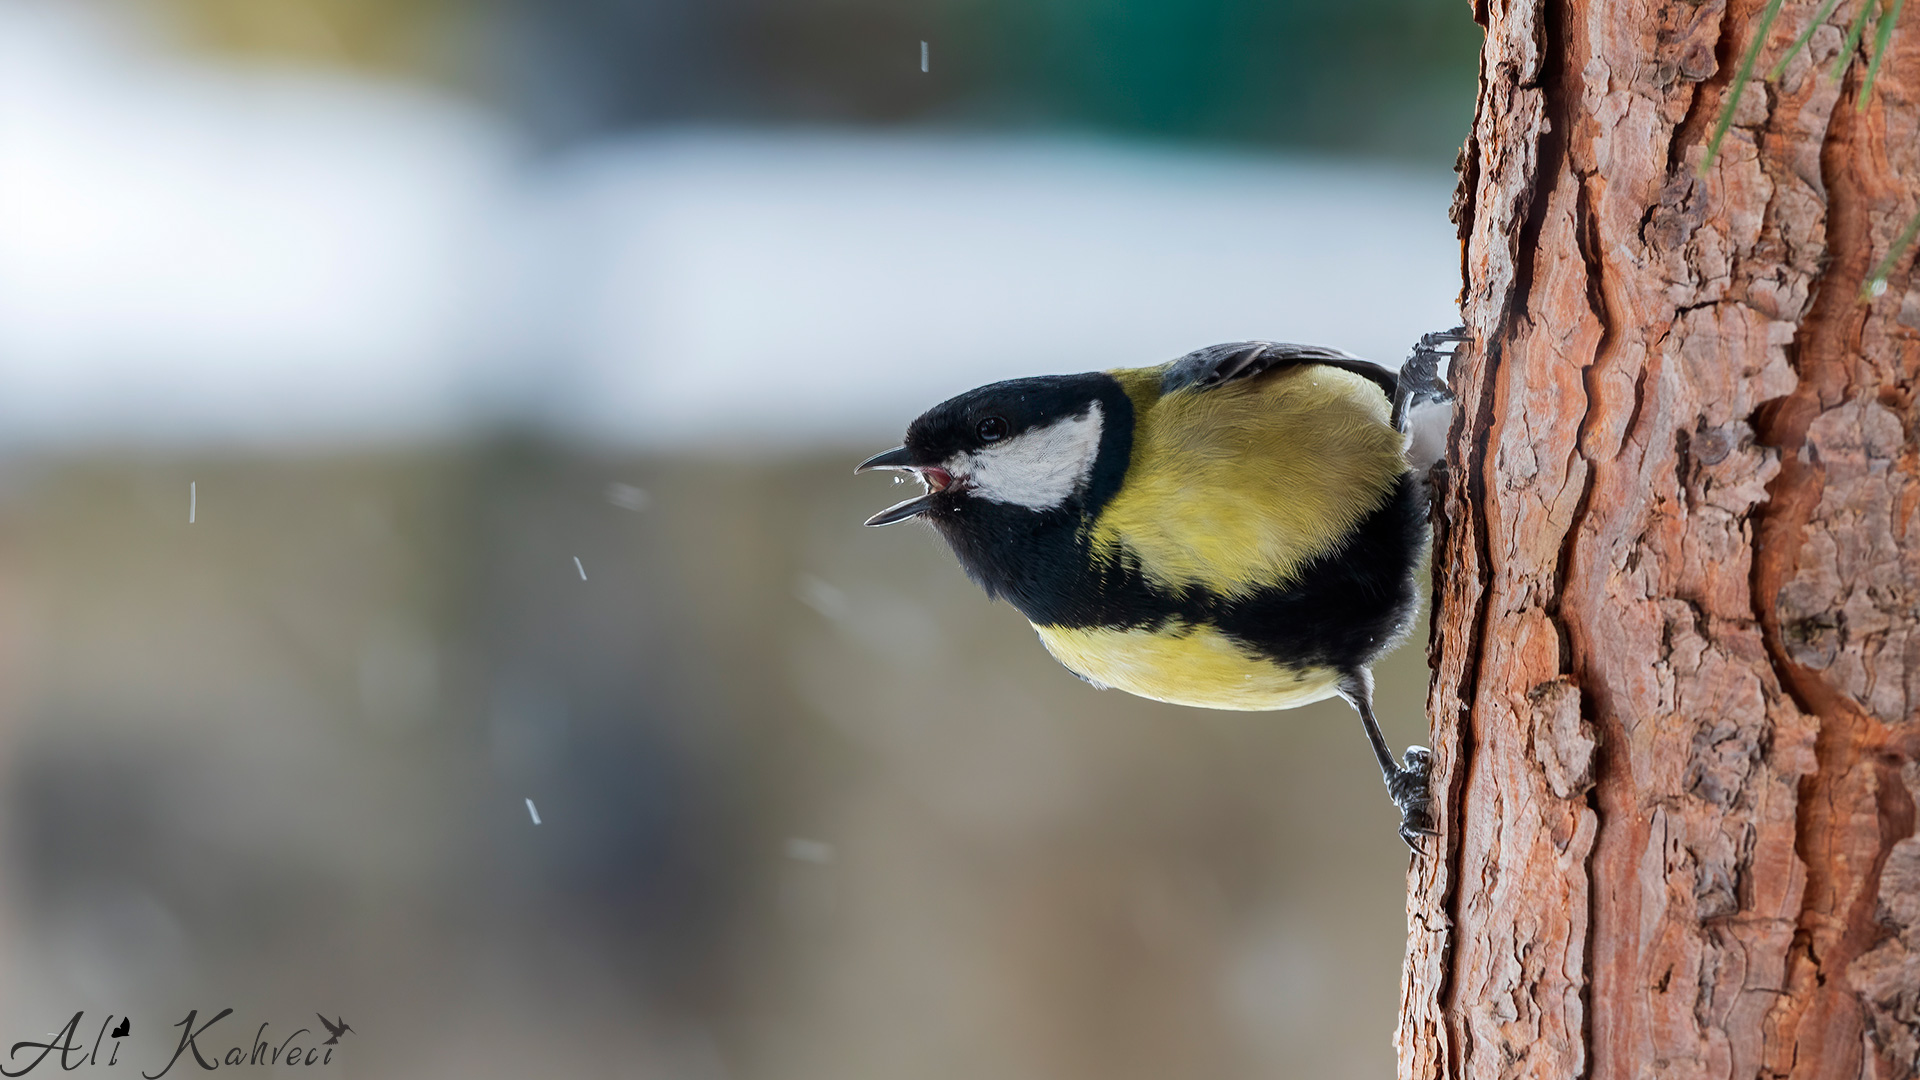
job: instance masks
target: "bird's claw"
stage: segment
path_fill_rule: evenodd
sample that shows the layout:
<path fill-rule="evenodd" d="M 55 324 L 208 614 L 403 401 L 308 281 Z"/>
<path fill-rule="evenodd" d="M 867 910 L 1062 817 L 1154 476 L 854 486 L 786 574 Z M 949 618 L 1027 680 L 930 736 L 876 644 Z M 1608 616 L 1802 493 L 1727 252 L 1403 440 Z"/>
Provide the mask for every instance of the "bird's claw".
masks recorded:
<path fill-rule="evenodd" d="M 1426 747 L 1414 746 L 1405 751 L 1404 766 L 1386 779 L 1390 797 L 1401 812 L 1400 836 L 1415 853 L 1426 854 L 1420 838 L 1438 834 L 1433 820 L 1430 793 L 1431 753 Z"/>
<path fill-rule="evenodd" d="M 1460 326 L 1448 331 L 1429 333 L 1422 336 L 1401 370 L 1400 378 L 1406 382 L 1406 396 L 1409 401 L 1447 402 L 1453 400 L 1453 395 L 1445 380 L 1439 376 L 1439 362 L 1451 357 L 1453 352 L 1441 350 L 1440 346 L 1450 343 L 1466 342 L 1472 340 L 1465 326 Z"/>

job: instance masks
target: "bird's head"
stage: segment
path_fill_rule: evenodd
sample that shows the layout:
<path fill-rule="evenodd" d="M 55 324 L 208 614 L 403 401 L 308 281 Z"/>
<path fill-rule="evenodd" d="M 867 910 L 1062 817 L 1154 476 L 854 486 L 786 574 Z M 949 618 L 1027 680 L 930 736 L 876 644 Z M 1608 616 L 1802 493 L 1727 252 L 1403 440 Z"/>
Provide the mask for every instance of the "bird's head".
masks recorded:
<path fill-rule="evenodd" d="M 924 515 L 950 537 L 976 523 L 1071 519 L 1094 513 L 1119 487 L 1131 448 L 1132 406 L 1116 379 L 1104 373 L 1017 379 L 977 388 L 937 405 L 910 423 L 904 445 L 867 459 L 855 471 L 898 470 L 912 474 L 925 485 L 925 493 L 884 510 L 866 521 L 869 526 L 887 525 Z"/>

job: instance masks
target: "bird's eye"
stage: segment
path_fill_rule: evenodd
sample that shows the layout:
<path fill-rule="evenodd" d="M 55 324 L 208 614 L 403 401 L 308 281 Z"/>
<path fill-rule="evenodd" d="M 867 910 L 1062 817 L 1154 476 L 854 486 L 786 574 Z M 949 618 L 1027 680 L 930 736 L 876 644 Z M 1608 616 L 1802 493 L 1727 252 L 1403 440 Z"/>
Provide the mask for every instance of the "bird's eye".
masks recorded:
<path fill-rule="evenodd" d="M 990 416 L 980 421 L 976 430 L 980 439 L 985 442 L 991 442 L 999 440 L 1007 435 L 1009 426 L 1005 419 L 995 416 Z"/>

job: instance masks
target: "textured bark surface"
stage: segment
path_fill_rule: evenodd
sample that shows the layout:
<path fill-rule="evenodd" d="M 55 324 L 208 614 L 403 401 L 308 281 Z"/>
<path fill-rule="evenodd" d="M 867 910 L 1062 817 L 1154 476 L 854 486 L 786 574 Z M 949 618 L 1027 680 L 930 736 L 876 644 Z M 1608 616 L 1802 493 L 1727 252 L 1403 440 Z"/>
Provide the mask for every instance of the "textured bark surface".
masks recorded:
<path fill-rule="evenodd" d="M 1920 593 L 1920 275 L 1905 258 L 1879 299 L 1860 301 L 1860 285 L 1920 203 L 1920 25 L 1904 19 L 1865 112 L 1855 111 L 1863 62 L 1837 84 L 1826 78 L 1858 3 L 1845 0 L 1776 84 L 1750 83 L 1718 158 L 1703 180 L 1695 172 L 1765 0 L 1480 0 L 1474 15 L 1486 28 L 1479 105 L 1455 209 L 1463 241 L 1466 319 L 1481 343 L 1453 365 L 1461 409 L 1438 518 L 1431 713 L 1443 838 L 1410 873 L 1408 954 L 1399 1035 L 1402 1077 L 1920 1077 Z M 1786 0 L 1757 70 L 1764 71 L 1817 14 L 1818 0 Z"/>

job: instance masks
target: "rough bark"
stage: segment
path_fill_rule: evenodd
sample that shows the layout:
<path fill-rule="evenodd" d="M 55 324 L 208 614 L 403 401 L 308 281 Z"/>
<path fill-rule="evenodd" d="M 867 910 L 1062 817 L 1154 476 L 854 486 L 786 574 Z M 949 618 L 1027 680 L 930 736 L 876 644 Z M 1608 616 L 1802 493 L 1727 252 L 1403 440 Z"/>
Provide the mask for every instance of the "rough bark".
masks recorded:
<path fill-rule="evenodd" d="M 1695 174 L 1765 0 L 1479 0 L 1474 15 L 1487 28 L 1478 105 L 1455 208 L 1463 242 L 1465 317 L 1480 342 L 1453 365 L 1461 410 L 1438 511 L 1431 714 L 1443 837 L 1410 871 L 1408 955 L 1398 1039 L 1402 1077 L 1920 1077 L 1920 561 L 1920 273 L 1904 258 L 1883 297 L 1862 302 L 1861 283 L 1920 204 L 1920 25 L 1904 19 L 1865 112 L 1854 110 L 1864 62 L 1837 84 L 1826 78 L 1859 0 L 1845 0 L 1776 84 L 1750 83 L 1712 169 Z M 1818 0 L 1786 0 L 1755 74 L 1764 71 L 1817 14 Z"/>

